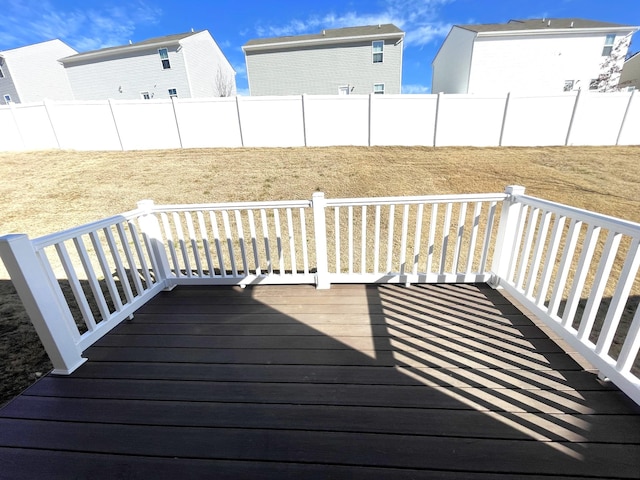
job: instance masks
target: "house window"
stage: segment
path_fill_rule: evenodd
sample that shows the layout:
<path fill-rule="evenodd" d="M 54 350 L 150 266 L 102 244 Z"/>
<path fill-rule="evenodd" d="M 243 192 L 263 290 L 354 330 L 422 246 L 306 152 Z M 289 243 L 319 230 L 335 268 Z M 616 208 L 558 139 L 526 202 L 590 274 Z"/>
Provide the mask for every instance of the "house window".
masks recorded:
<path fill-rule="evenodd" d="M 141 97 L 142 99 L 149 100 L 151 97 L 149 93 L 150 92 L 141 92 Z"/>
<path fill-rule="evenodd" d="M 384 83 L 377 83 L 379 84 L 374 84 L 373 89 L 373 93 L 376 94 L 384 94 L 385 92 L 385 88 Z"/>
<path fill-rule="evenodd" d="M 166 48 L 162 48 L 158 50 L 161 60 L 163 69 L 170 69 L 170 63 L 168 55 L 168 49 Z"/>
<path fill-rule="evenodd" d="M 572 91 L 574 84 L 574 80 L 565 80 L 564 85 L 563 91 L 565 92 L 569 92 Z"/>
<path fill-rule="evenodd" d="M 373 41 L 372 44 L 373 63 L 383 63 L 383 55 L 384 41 Z"/>
<path fill-rule="evenodd" d="M 11 103 L 11 99 L 10 95 L 6 94 L 3 96 L 5 104 L 9 104 Z"/>
<path fill-rule="evenodd" d="M 173 88 L 169 89 L 168 90 L 169 96 L 172 97 L 177 97 L 177 89 Z"/>
<path fill-rule="evenodd" d="M 613 46 L 615 39 L 615 34 L 610 34 L 606 36 L 605 44 L 602 52 L 602 56 L 610 56 L 613 48 Z"/>

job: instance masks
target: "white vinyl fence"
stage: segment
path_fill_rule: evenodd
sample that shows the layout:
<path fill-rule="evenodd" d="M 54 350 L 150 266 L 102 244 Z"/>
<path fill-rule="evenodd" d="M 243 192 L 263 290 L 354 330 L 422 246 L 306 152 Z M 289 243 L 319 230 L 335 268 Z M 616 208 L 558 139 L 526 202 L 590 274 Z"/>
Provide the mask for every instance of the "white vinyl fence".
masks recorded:
<path fill-rule="evenodd" d="M 597 93 L 578 91 L 549 96 L 515 95 L 486 97 L 471 95 L 385 95 L 246 97 L 195 99 L 52 102 L 0 106 L 0 151 L 11 151 L 50 149 L 97 150 L 124 150 L 235 147 L 283 147 L 351 145 L 364 146 L 532 146 L 589 145 L 640 145 L 640 97 L 633 92 Z"/>

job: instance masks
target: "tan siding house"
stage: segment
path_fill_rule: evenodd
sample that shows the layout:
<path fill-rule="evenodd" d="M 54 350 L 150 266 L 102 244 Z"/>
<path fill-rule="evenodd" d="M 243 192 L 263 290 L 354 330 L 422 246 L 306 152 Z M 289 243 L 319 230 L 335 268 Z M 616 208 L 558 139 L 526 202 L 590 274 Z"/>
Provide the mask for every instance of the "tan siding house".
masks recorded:
<path fill-rule="evenodd" d="M 318 34 L 250 40 L 242 47 L 245 55 L 250 92 L 251 96 L 270 95 L 319 94 L 323 95 L 342 94 L 363 94 L 376 93 L 399 94 L 401 90 L 402 58 L 404 32 L 390 24 L 325 30 Z"/>

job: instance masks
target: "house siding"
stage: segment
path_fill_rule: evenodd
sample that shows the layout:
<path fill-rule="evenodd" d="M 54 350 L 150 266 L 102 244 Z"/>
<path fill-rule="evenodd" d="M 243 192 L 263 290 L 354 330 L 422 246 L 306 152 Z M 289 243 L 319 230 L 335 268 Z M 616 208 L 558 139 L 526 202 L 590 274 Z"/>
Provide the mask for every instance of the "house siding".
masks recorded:
<path fill-rule="evenodd" d="M 475 34 L 472 32 L 454 26 L 442 45 L 433 62 L 432 87 L 432 93 L 467 93 Z"/>
<path fill-rule="evenodd" d="M 251 51 L 245 52 L 250 91 L 251 95 L 280 95 L 307 94 L 329 95 L 338 93 L 340 87 L 349 86 L 353 94 L 367 94 L 373 92 L 374 84 L 383 83 L 387 94 L 400 94 L 401 88 L 402 53 L 403 42 L 397 43 L 397 39 L 385 39 L 383 63 L 372 63 L 372 41 L 377 40 L 373 37 L 360 42 L 268 50 L 259 52 Z"/>
<path fill-rule="evenodd" d="M 633 57 L 629 58 L 624 64 L 624 65 L 620 79 L 619 84 L 623 86 L 623 88 L 631 87 L 635 87 L 635 89 L 640 89 L 640 53 L 636 53 Z"/>
<path fill-rule="evenodd" d="M 588 90 L 590 81 L 598 77 L 601 63 L 606 58 L 601 55 L 607 34 L 589 34 L 565 35 L 525 35 L 516 38 L 500 37 L 478 37 L 475 42 L 468 93 L 481 93 L 485 94 L 502 93 L 508 91 L 534 93 L 554 93 L 563 92 L 565 80 L 574 80 L 574 90 L 581 89 Z M 618 41 L 623 35 L 618 35 L 614 41 Z"/>
<path fill-rule="evenodd" d="M 232 90 L 230 96 L 236 95 L 235 72 L 230 64 L 216 43 L 208 32 L 200 32 L 200 33 L 186 38 L 181 41 L 186 69 L 190 84 L 191 97 L 217 97 L 222 96 L 218 86 L 218 71 L 228 83 Z"/>
<path fill-rule="evenodd" d="M 509 92 L 532 94 L 555 94 L 564 92 L 565 81 L 573 81 L 572 90 L 589 90 L 590 83 L 600 75 L 602 62 L 607 58 L 602 55 L 607 35 L 615 35 L 614 44 L 635 31 L 635 27 L 597 25 L 593 27 L 563 28 L 552 31 L 533 29 L 522 31 L 511 31 L 499 28 L 506 25 L 490 26 L 453 27 L 433 61 L 433 92 L 491 95 L 503 95 Z"/>
<path fill-rule="evenodd" d="M 185 69 L 185 62 L 182 50 L 178 52 L 178 45 L 152 46 L 147 50 L 133 52 L 121 53 L 116 56 L 81 62 L 68 65 L 66 69 L 75 97 L 79 100 L 116 99 L 141 99 L 141 92 L 149 92 L 152 98 L 169 98 L 168 89 L 176 89 L 179 97 L 191 97 L 191 92 Z M 158 48 L 167 48 L 171 68 L 163 69 L 161 60 L 158 52 Z"/>
<path fill-rule="evenodd" d="M 75 99 L 63 67 L 58 61 L 58 59 L 78 53 L 60 40 L 53 40 L 2 52 L 4 58 L 3 71 L 6 77 L 0 80 L 0 95 L 10 94 L 14 103 L 38 102 L 45 99 L 58 100 L 70 100 Z"/>
<path fill-rule="evenodd" d="M 6 105 L 7 103 L 4 98 L 4 95 L 10 95 L 12 103 L 20 103 L 20 98 L 14 84 L 13 79 L 11 75 L 11 71 L 7 64 L 3 62 L 4 63 L 0 63 L 4 77 L 0 79 L 0 105 Z M 2 61 L 0 58 L 0 62 Z"/>

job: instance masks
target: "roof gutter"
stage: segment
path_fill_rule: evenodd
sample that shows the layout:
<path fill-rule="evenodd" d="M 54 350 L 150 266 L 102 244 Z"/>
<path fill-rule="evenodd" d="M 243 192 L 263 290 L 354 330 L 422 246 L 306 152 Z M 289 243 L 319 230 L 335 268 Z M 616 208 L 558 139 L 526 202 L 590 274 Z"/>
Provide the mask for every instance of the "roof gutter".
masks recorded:
<path fill-rule="evenodd" d="M 242 50 L 246 52 L 248 51 L 261 50 L 312 45 L 323 44 L 334 44 L 348 42 L 353 42 L 370 39 L 393 38 L 404 38 L 404 32 L 394 32 L 396 33 L 377 34 L 373 34 L 345 37 L 324 37 L 304 40 L 284 41 L 278 42 L 247 45 L 242 46 Z"/>
<path fill-rule="evenodd" d="M 76 63 L 81 61 L 97 59 L 124 52 L 133 52 L 170 45 L 180 45 L 180 40 L 168 41 L 161 41 L 136 45 L 136 44 L 117 47 L 74 55 L 57 60 L 63 64 L 69 64 Z"/>
<path fill-rule="evenodd" d="M 476 32 L 473 30 L 468 29 L 466 30 L 474 31 L 478 37 L 502 37 L 521 36 L 525 35 L 532 36 L 540 36 L 558 34 L 567 34 L 571 33 L 580 34 L 588 33 L 601 34 L 616 32 L 626 33 L 638 31 L 639 27 L 626 26 L 628 27 L 609 27 L 587 28 L 566 28 L 556 29 L 552 28 L 542 29 L 535 29 L 507 31 L 494 31 Z"/>

